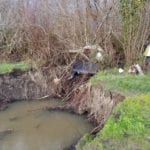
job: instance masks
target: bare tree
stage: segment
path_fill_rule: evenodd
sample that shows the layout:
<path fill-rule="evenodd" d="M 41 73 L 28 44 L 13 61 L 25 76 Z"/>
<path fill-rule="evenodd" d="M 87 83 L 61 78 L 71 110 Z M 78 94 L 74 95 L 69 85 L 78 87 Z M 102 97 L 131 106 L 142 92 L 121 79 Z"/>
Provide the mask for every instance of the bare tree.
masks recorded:
<path fill-rule="evenodd" d="M 57 1 L 49 0 L 7 0 L 0 0 L 0 56 L 4 56 L 4 55 L 20 59 L 31 59 L 35 61 L 40 64 L 44 64 L 48 63 L 52 65 L 63 64 L 67 64 L 70 62 L 70 58 L 68 52 L 69 49 L 80 48 L 88 44 L 99 44 L 105 51 L 108 58 L 108 65 L 115 65 L 116 61 L 116 49 L 112 40 L 112 35 L 121 43 L 124 51 L 127 62 L 128 63 L 128 59 L 134 61 L 138 53 L 140 53 L 140 58 L 142 54 L 142 50 L 144 42 L 148 35 L 149 29 L 149 2 L 146 3 L 143 11 L 141 11 L 139 24 L 138 25 L 138 30 L 129 38 L 128 45 L 124 45 L 123 41 L 121 37 L 123 37 L 123 26 L 121 18 L 119 1 L 115 0 L 81 0 L 83 1 L 75 0 L 55 0 Z"/>

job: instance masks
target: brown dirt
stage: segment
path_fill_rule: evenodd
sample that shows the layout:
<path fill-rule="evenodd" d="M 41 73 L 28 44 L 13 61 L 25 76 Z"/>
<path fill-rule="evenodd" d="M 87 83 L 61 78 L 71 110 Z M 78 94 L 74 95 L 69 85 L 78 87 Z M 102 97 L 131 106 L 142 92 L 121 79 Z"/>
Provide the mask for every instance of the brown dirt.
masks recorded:
<path fill-rule="evenodd" d="M 74 112 L 81 115 L 82 114 L 86 114 L 89 120 L 95 124 L 95 129 L 93 129 L 92 133 L 96 133 L 99 129 L 101 129 L 111 113 L 111 112 L 114 107 L 118 102 L 123 100 L 125 97 L 117 93 L 106 90 L 100 84 L 96 85 L 91 85 L 91 83 L 88 83 L 89 76 L 80 76 L 82 77 L 78 77 L 69 83 L 70 82 L 61 83 L 62 90 L 62 94 L 64 89 L 65 93 L 66 94 L 62 95 L 64 102 L 65 100 L 65 104 L 66 105 L 55 108 L 48 108 L 51 110 L 57 110 L 55 109 L 63 110 L 67 110 L 70 112 Z"/>
<path fill-rule="evenodd" d="M 85 75 L 78 76 L 72 80 L 68 80 L 69 74 L 68 68 L 64 67 L 60 67 L 56 68 L 53 68 L 49 71 L 42 71 L 42 73 L 37 71 L 33 71 L 25 72 L 15 71 L 11 73 L 3 75 L 0 75 L 0 104 L 2 111 L 5 103 L 21 100 L 37 99 L 42 97 L 46 95 L 53 97 L 59 97 L 65 101 L 64 106 L 57 107 L 53 108 L 48 108 L 46 109 L 54 110 L 58 109 L 76 113 L 79 114 L 86 114 L 89 120 L 95 124 L 95 128 L 92 133 L 98 132 L 97 131 L 102 128 L 105 122 L 109 116 L 113 108 L 119 101 L 124 99 L 124 96 L 104 89 L 100 84 L 94 86 L 87 82 L 90 77 L 91 76 Z M 55 77 L 61 78 L 61 82 L 57 86 L 54 82 Z M 47 68 L 44 70 L 48 70 Z"/>

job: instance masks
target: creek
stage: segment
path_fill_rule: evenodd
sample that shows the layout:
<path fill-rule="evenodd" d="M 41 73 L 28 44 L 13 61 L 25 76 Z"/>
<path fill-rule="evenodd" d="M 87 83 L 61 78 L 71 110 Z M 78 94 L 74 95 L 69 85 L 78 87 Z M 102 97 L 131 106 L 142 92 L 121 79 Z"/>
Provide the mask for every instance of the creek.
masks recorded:
<path fill-rule="evenodd" d="M 93 127 L 86 119 L 85 116 L 80 116 L 78 115 L 60 111 L 49 111 L 44 108 L 50 107 L 54 107 L 61 104 L 60 100 L 51 99 L 53 100 L 47 100 L 21 101 L 13 103 L 8 105 L 8 108 L 4 111 L 0 111 L 0 150 L 61 150 L 66 149 L 79 140 L 84 134 L 89 132 Z"/>

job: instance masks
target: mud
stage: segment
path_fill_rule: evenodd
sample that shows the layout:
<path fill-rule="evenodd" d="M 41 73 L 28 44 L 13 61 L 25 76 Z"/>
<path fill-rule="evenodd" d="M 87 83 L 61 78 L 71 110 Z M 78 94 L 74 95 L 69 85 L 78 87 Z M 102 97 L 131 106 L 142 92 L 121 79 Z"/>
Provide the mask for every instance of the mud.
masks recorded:
<path fill-rule="evenodd" d="M 77 142 L 85 133 L 90 132 L 93 127 L 93 125 L 88 122 L 84 116 L 73 114 L 67 112 L 57 111 L 49 112 L 46 108 L 47 106 L 51 106 L 55 107 L 62 104 L 62 102 L 56 99 L 47 99 L 43 100 L 23 101 L 13 103 L 8 105 L 8 109 L 0 113 L 0 121 L 1 119 L 0 128 L 0 150 L 43 150 L 41 149 L 48 150 L 62 150 L 71 146 L 72 144 Z"/>
<path fill-rule="evenodd" d="M 71 113 L 76 113 L 81 115 L 86 114 L 88 120 L 94 124 L 95 124 L 95 128 L 90 132 L 93 134 L 97 133 L 104 125 L 106 121 L 111 113 L 115 105 L 124 99 L 125 97 L 117 93 L 106 90 L 100 84 L 95 86 L 93 86 L 89 83 L 84 83 L 86 84 L 81 85 L 73 90 L 69 97 L 66 97 L 69 99 L 66 99 L 64 106 L 60 106 L 54 107 L 49 108 L 49 110 L 56 110 L 67 111 Z"/>
<path fill-rule="evenodd" d="M 13 133 L 13 129 L 8 129 L 0 131 L 0 140 L 3 140 L 7 135 L 8 137 L 8 135 Z"/>
<path fill-rule="evenodd" d="M 43 72 L 43 70 L 39 70 L 39 71 L 31 69 L 32 70 L 24 71 L 18 70 L 14 70 L 10 73 L 4 74 L 0 74 L 0 111 L 6 109 L 7 107 L 6 103 L 12 103 L 10 102 L 25 100 L 40 99 L 44 97 L 57 97 L 57 95 L 55 91 L 56 88 L 53 82 L 54 79 L 56 75 L 56 72 L 60 73 L 56 70 L 58 70 L 61 72 L 62 72 L 59 68 L 55 69 L 55 73 L 51 68 L 51 74 L 48 74 L 48 72 Z"/>
<path fill-rule="evenodd" d="M 36 98 L 44 96 L 47 93 L 46 88 L 37 82 L 36 83 L 30 74 L 32 73 L 20 71 L 14 71 L 14 72 L 7 74 L 1 74 L 0 77 L 0 101 L 1 105 L 3 103 L 11 102 L 19 100 L 32 99 L 36 99 Z"/>
<path fill-rule="evenodd" d="M 52 107 L 46 109 L 53 110 L 62 110 L 72 112 L 79 114 L 86 114 L 88 119 L 95 124 L 95 127 L 91 133 L 95 133 L 101 129 L 109 116 L 114 106 L 125 97 L 117 93 L 106 90 L 103 87 L 100 83 L 94 86 L 89 83 L 88 80 L 91 76 L 85 75 L 76 77 L 72 80 L 68 80 L 69 73 L 65 67 L 58 68 L 55 68 L 50 71 L 44 71 L 40 72 L 32 71 L 25 72 L 19 71 L 15 71 L 9 74 L 0 75 L 0 105 L 1 110 L 7 109 L 7 105 L 3 105 L 9 102 L 24 100 L 37 99 L 41 98 L 47 95 L 51 97 L 60 97 L 66 103 L 62 106 Z M 55 77 L 61 78 L 61 82 L 56 85 L 53 81 Z M 47 68 L 44 70 L 48 70 Z"/>

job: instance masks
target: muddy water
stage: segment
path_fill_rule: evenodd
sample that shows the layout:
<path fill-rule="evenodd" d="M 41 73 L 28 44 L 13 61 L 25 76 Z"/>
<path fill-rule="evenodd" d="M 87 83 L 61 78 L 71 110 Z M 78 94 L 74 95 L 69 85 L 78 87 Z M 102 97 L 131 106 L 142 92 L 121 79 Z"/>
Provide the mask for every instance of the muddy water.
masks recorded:
<path fill-rule="evenodd" d="M 74 115 L 66 112 L 50 112 L 40 108 L 44 108 L 49 105 L 50 106 L 56 106 L 59 102 L 55 100 L 51 100 L 49 101 L 38 101 L 26 102 L 28 101 L 21 102 L 17 102 L 10 105 L 6 111 L 0 112 L 0 150 L 63 150 L 63 149 L 68 147 L 79 139 L 85 133 L 90 131 L 92 127 L 83 116 Z"/>

